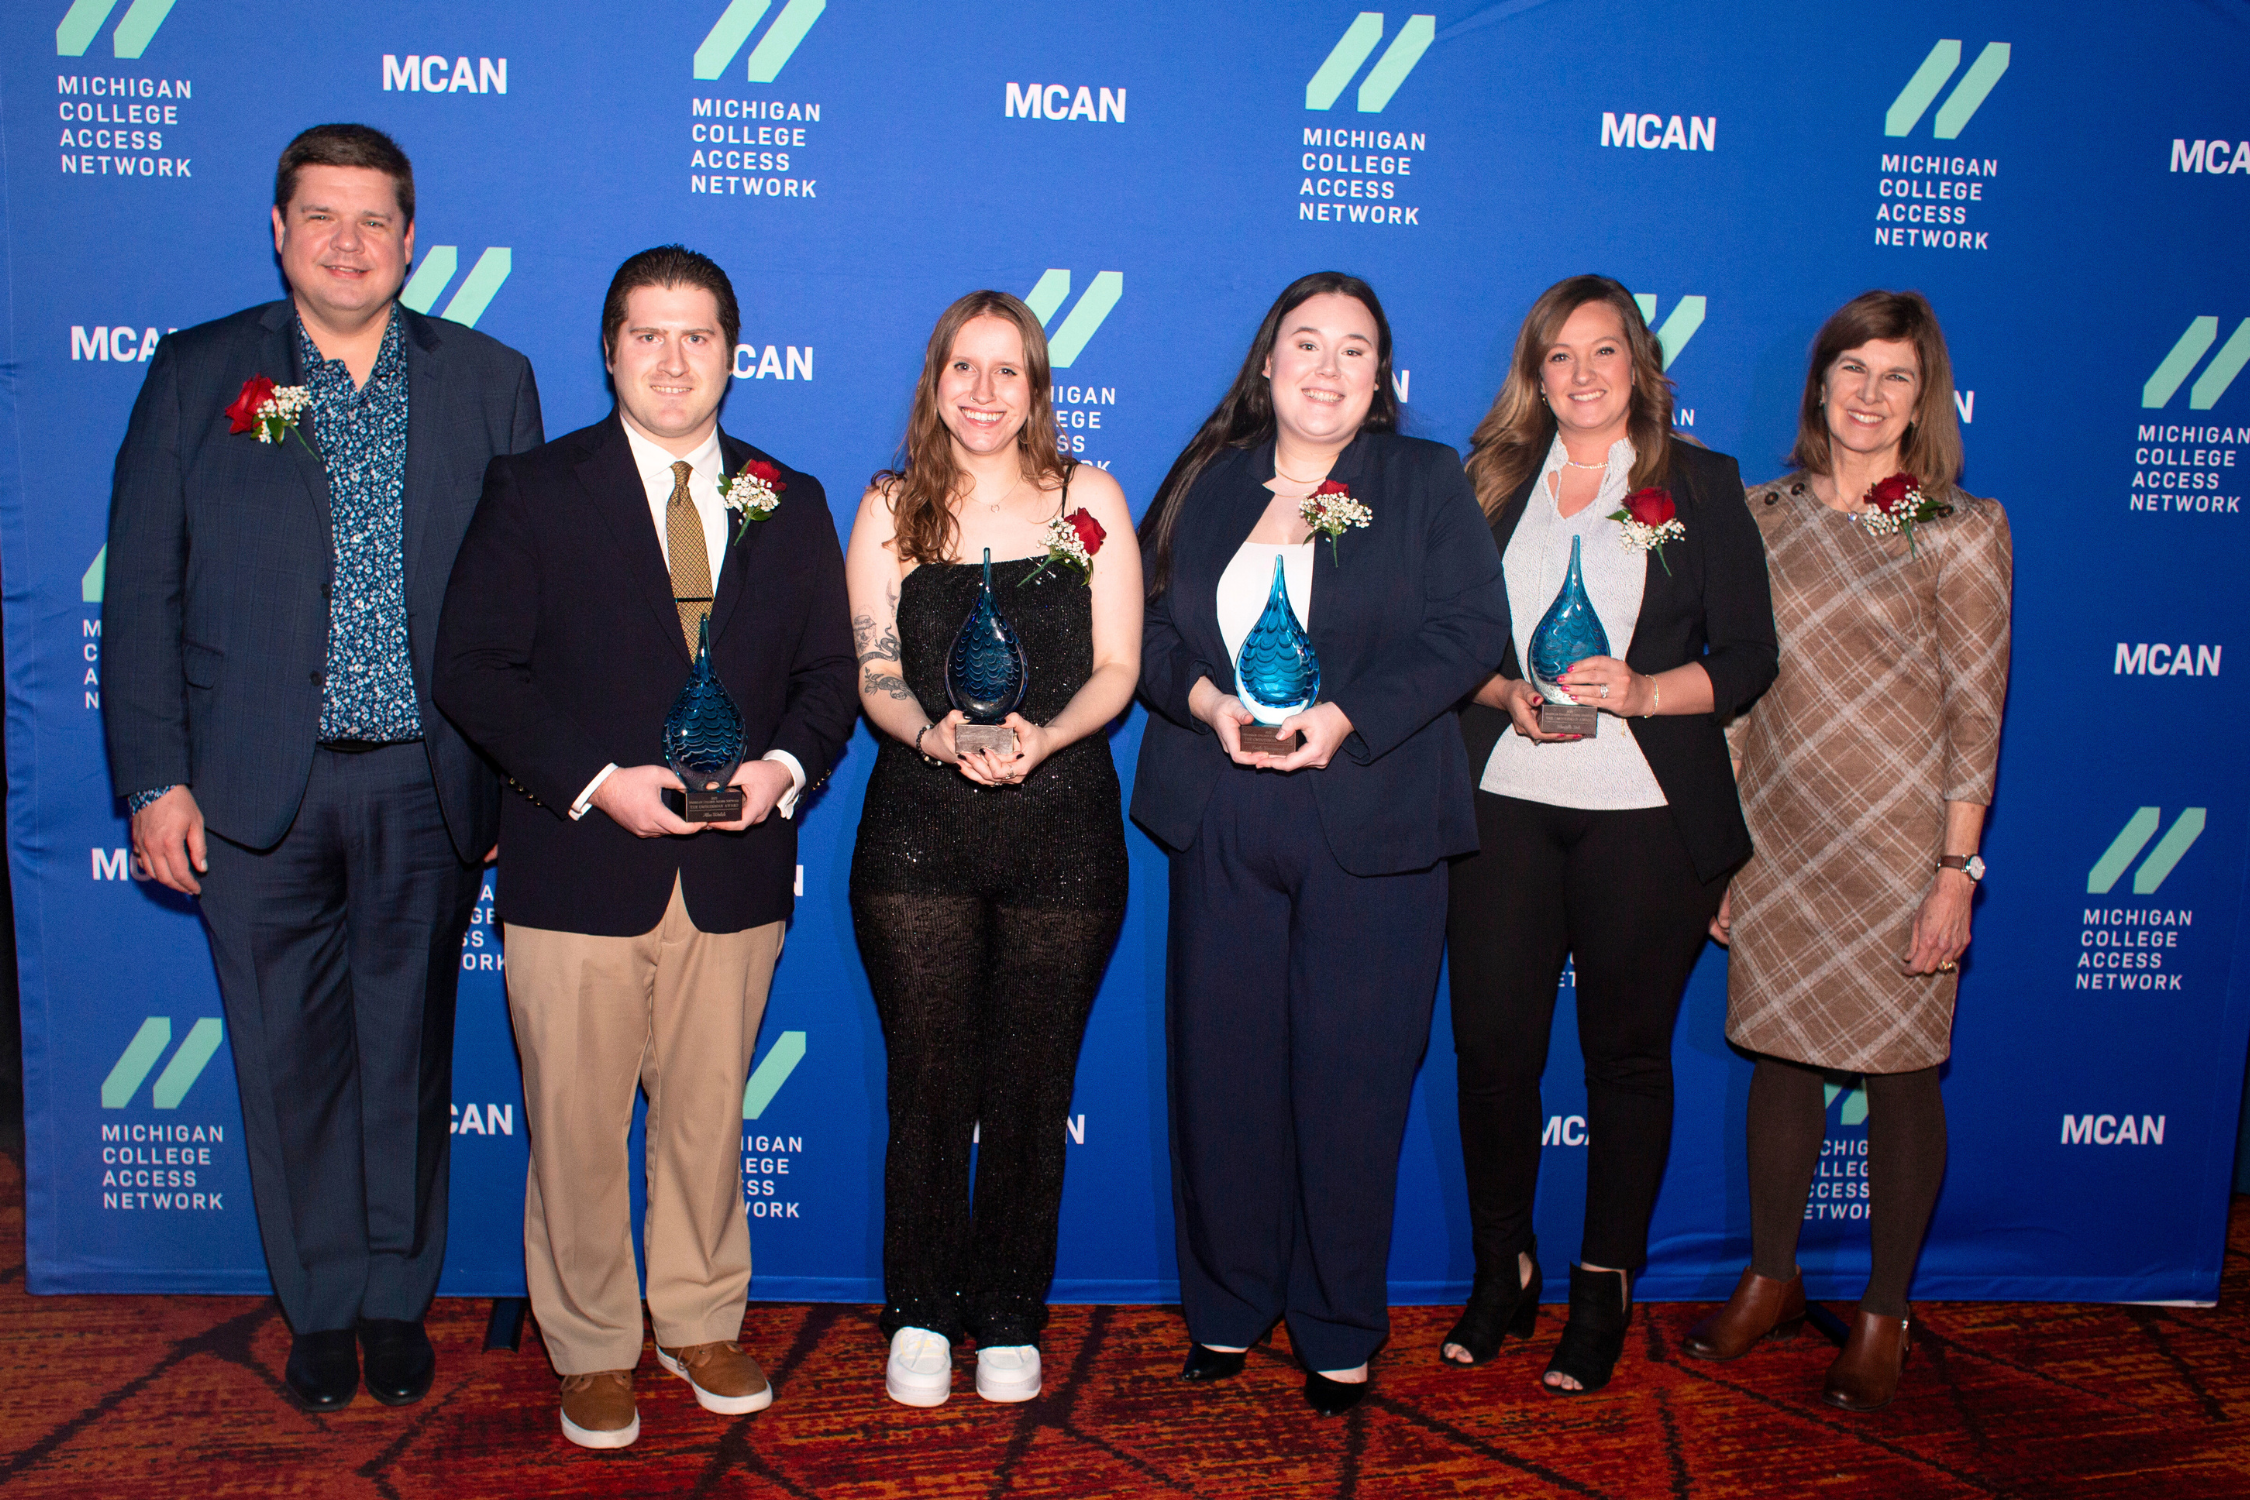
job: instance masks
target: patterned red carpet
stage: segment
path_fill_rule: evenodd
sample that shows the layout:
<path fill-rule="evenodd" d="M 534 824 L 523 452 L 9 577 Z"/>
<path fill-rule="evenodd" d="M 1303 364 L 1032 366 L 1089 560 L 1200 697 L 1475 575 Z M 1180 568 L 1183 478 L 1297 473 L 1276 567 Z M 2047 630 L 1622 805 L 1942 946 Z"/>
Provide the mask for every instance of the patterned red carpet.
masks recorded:
<path fill-rule="evenodd" d="M 22 1171 L 0 1157 L 0 1369 L 8 1386 L 0 1432 L 0 1490 L 11 1498 L 289 1496 L 460 1500 L 539 1496 L 1059 1497 L 1722 1496 L 2245 1496 L 2250 1480 L 2250 1199 L 2236 1200 L 2224 1303 L 2216 1311 L 2041 1305 L 1931 1304 L 1899 1402 L 1869 1419 L 1829 1411 L 1817 1398 L 1829 1348 L 1813 1334 L 1721 1367 L 1679 1356 L 1678 1340 L 1699 1310 L 1680 1305 L 1642 1309 L 1615 1385 L 1590 1399 L 1550 1400 L 1532 1385 L 1560 1318 L 1549 1308 L 1536 1341 L 1473 1373 L 1440 1369 L 1431 1351 L 1444 1325 L 1442 1309 L 1402 1308 L 1371 1399 L 1345 1420 L 1318 1421 L 1302 1405 L 1285 1347 L 1259 1351 L 1243 1378 L 1203 1391 L 1173 1380 L 1182 1349 L 1176 1311 L 1137 1307 L 1060 1307 L 1047 1341 L 1048 1394 L 1015 1408 L 978 1401 L 964 1359 L 951 1404 L 929 1413 L 885 1401 L 872 1308 L 767 1304 L 753 1308 L 745 1340 L 777 1383 L 776 1405 L 752 1418 L 712 1418 L 644 1358 L 641 1442 L 618 1455 L 581 1454 L 557 1434 L 554 1380 L 532 1334 L 520 1354 L 481 1352 L 485 1305 L 441 1301 L 430 1322 L 442 1365 L 428 1401 L 396 1412 L 365 1399 L 325 1419 L 298 1414 L 280 1392 L 288 1335 L 270 1300 L 208 1297 L 29 1297 L 23 1290 Z"/>

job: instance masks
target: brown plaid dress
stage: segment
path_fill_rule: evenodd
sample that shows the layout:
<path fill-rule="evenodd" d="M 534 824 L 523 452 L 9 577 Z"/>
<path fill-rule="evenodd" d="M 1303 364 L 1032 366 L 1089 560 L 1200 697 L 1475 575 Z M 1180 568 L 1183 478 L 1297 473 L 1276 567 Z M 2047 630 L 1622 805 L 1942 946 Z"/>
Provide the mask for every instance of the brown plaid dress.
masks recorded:
<path fill-rule="evenodd" d="M 2011 539 L 2000 504 L 1952 491 L 1953 513 L 1915 527 L 1916 556 L 1902 535 L 1877 539 L 1820 500 L 1802 473 L 1751 490 L 1747 500 L 1766 543 L 1780 645 L 1780 675 L 1762 699 L 1731 727 L 1744 812 L 1758 852 L 1733 881 L 1727 1037 L 1750 1050 L 1839 1071 L 1893 1073 L 1932 1067 L 1948 1057 L 1958 975 L 1908 976 L 1901 963 L 1942 847 L 1946 801 L 1990 804 L 2010 650 Z"/>

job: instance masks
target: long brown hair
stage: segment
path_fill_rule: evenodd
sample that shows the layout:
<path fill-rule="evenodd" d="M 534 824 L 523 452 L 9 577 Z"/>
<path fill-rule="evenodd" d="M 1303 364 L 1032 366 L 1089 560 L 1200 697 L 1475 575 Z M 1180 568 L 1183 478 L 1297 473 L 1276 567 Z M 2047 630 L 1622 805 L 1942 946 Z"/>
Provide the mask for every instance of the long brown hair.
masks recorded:
<path fill-rule="evenodd" d="M 953 504 L 967 493 L 966 475 L 954 458 L 952 437 L 940 414 L 937 384 L 964 324 L 978 317 L 999 317 L 1014 324 L 1022 341 L 1024 373 L 1030 389 L 1029 407 L 1015 445 L 1024 477 L 1041 486 L 1065 474 L 1052 404 L 1048 346 L 1040 320 L 1022 300 L 1002 291 L 980 290 L 961 297 L 944 311 L 931 334 L 906 429 L 893 467 L 876 472 L 869 485 L 882 491 L 893 510 L 895 546 L 900 560 L 920 563 L 952 561 L 959 537 Z"/>
<path fill-rule="evenodd" d="M 1548 288 L 1533 304 L 1518 333 L 1508 373 L 1490 409 L 1472 433 L 1467 470 L 1486 516 L 1495 516 L 1511 494 L 1543 466 L 1557 431 L 1557 420 L 1544 399 L 1541 372 L 1544 358 L 1570 316 L 1583 305 L 1600 302 L 1615 310 L 1624 329 L 1631 360 L 1632 386 L 1629 399 L 1628 435 L 1636 454 L 1629 485 L 1634 490 L 1660 483 L 1668 467 L 1672 417 L 1672 384 L 1664 373 L 1662 352 L 1634 299 L 1620 282 L 1602 275 L 1572 276 Z"/>
<path fill-rule="evenodd" d="M 1285 288 L 1262 319 L 1245 359 L 1227 392 L 1171 467 L 1139 525 L 1138 538 L 1154 550 L 1147 576 L 1147 597 L 1155 599 L 1168 587 L 1173 542 L 1186 495 L 1209 462 L 1223 448 L 1249 449 L 1276 437 L 1277 423 L 1266 366 L 1286 315 L 1315 296 L 1334 294 L 1352 298 L 1365 307 L 1376 327 L 1378 361 L 1371 403 L 1359 430 L 1396 431 L 1400 417 L 1392 374 L 1392 333 L 1374 290 L 1359 277 L 1331 270 L 1304 275 Z"/>
<path fill-rule="evenodd" d="M 1901 440 L 1901 467 L 1929 485 L 1953 487 L 1963 470 L 1964 454 L 1953 397 L 1953 380 L 1946 343 L 1933 307 L 1922 294 L 1912 291 L 1894 293 L 1877 289 L 1860 294 L 1835 312 L 1820 329 L 1812 347 L 1795 446 L 1788 460 L 1794 469 L 1825 475 L 1831 472 L 1832 452 L 1823 396 L 1828 372 L 1842 354 L 1872 341 L 1911 340 L 1919 357 L 1921 384 L 1916 413 Z"/>

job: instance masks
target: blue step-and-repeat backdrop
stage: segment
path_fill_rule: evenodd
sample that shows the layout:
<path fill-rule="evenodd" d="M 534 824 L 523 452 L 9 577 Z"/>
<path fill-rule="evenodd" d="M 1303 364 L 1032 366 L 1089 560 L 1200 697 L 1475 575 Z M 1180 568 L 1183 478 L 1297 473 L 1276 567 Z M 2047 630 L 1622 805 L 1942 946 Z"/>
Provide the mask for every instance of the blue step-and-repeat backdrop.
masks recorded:
<path fill-rule="evenodd" d="M 2007 503 L 2018 549 L 2015 671 L 1982 901 L 1947 1082 L 1953 1161 L 1916 1288 L 1928 1298 L 2213 1299 L 2250 1019 L 2242 913 L 2249 460 L 2250 9 L 2238 0 L 1884 5 L 1527 0 L 1360 11 L 1355 3 L 1029 4 L 991 13 L 880 0 L 671 0 L 306 8 L 263 0 L 23 0 L 0 21 L 6 188 L 0 254 L 0 574 L 5 574 L 8 812 L 29 1077 L 29 1281 L 35 1291 L 255 1292 L 265 1287 L 219 998 L 192 905 L 132 878 L 100 733 L 103 542 L 111 462 L 149 358 L 166 333 L 278 295 L 267 216 L 275 155 L 307 123 L 358 119 L 391 130 L 417 163 L 421 255 L 404 300 L 503 339 L 533 359 L 552 435 L 604 414 L 598 302 L 624 255 L 672 239 L 712 252 L 734 275 L 745 315 L 725 424 L 827 481 L 841 531 L 865 478 L 892 456 L 932 320 L 960 292 L 991 285 L 1023 294 L 1049 323 L 1059 424 L 1072 452 L 1115 473 L 1138 508 L 1225 384 L 1269 298 L 1296 274 L 1331 266 L 1365 275 L 1387 301 L 1409 431 L 1460 446 L 1492 396 L 1530 299 L 1561 275 L 1605 270 L 1640 294 L 1678 387 L 1678 428 L 1769 478 L 1791 441 L 1809 338 L 1831 308 L 1873 285 L 1928 292 L 1951 336 L 1971 488 Z M 745 1104 L 743 1177 L 762 1298 L 878 1299 L 884 1057 L 844 902 L 850 848 L 873 747 L 863 734 L 803 821 L 802 896 Z M 1163 856 L 1135 832 L 1133 905 L 1087 1037 L 1071 1113 L 1058 1299 L 1167 1300 L 1175 1289 L 1162 1096 Z M 1723 1042 L 1724 954 L 1708 953 L 1678 1027 L 1678 1125 L 1644 1295 L 1721 1297 L 1748 1251 L 1742 1117 L 1750 1065 Z M 525 1123 L 489 901 L 462 952 L 449 1294 L 520 1293 Z M 1443 1003 L 1408 1131 L 1390 1275 L 1399 1301 L 1452 1300 L 1471 1269 Z M 1856 1295 L 1866 1264 L 1865 1096 L 1839 1087 L 1802 1253 L 1816 1295 Z M 1576 1249 L 1586 1151 L 1575 1032 L 1565 1019 L 1549 1064 L 1541 1232 L 1553 1279 Z M 1112 739 L 1129 776 L 1139 711 Z"/>

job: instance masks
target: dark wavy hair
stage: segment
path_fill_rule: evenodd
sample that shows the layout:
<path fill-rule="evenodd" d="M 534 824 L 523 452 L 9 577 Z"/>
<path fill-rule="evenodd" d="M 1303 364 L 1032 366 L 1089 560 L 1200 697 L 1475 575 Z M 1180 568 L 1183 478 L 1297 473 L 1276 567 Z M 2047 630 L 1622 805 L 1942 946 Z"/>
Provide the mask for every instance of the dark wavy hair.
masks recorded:
<path fill-rule="evenodd" d="M 873 475 L 869 485 L 881 491 L 893 509 L 895 547 L 900 561 L 941 562 L 952 560 L 959 534 L 954 502 L 963 497 L 965 475 L 954 456 L 951 431 L 943 424 L 937 386 L 963 326 L 979 317 L 996 317 L 1014 324 L 1024 347 L 1023 371 L 1031 394 L 1025 420 L 1015 439 L 1022 476 L 1040 486 L 1061 478 L 1069 466 L 1062 457 L 1051 399 L 1051 371 L 1046 337 L 1038 316 L 1020 299 L 1003 291 L 981 290 L 960 297 L 942 313 L 930 337 L 905 432 L 894 465 Z"/>
<path fill-rule="evenodd" d="M 1493 517 L 1516 489 L 1541 470 L 1557 430 L 1556 418 L 1543 397 L 1542 368 L 1545 356 L 1571 315 L 1582 306 L 1600 302 L 1615 311 L 1624 329 L 1633 376 L 1628 415 L 1628 435 L 1636 454 L 1629 485 L 1635 490 L 1662 482 L 1669 463 L 1672 416 L 1672 383 L 1664 373 L 1662 351 L 1631 293 L 1614 278 L 1584 273 L 1550 286 L 1535 302 L 1521 325 L 1505 381 L 1489 410 L 1473 432 L 1466 467 L 1483 511 Z"/>
<path fill-rule="evenodd" d="M 1224 448 L 1249 449 L 1274 438 L 1277 428 L 1269 378 L 1264 372 L 1286 315 L 1315 296 L 1334 294 L 1352 298 L 1366 308 L 1376 326 L 1378 359 L 1373 398 L 1360 430 L 1396 431 L 1400 413 L 1393 382 L 1391 328 L 1373 289 L 1361 278 L 1342 272 L 1324 271 L 1303 276 L 1284 289 L 1262 319 L 1242 364 L 1226 394 L 1170 468 L 1142 520 L 1138 534 L 1143 546 L 1152 550 L 1147 589 L 1152 600 L 1168 587 L 1173 542 L 1186 496 L 1206 466 Z"/>
<path fill-rule="evenodd" d="M 625 324 L 629 292 L 644 287 L 699 287 L 711 293 L 716 301 L 718 319 L 730 360 L 740 334 L 740 315 L 735 293 L 727 274 L 710 257 L 676 243 L 647 249 L 628 258 L 615 273 L 604 302 L 601 336 L 605 362 L 613 355 L 616 336 Z"/>
<path fill-rule="evenodd" d="M 1939 488 L 1956 485 L 1964 465 L 1964 452 L 1953 395 L 1953 380 L 1946 342 L 1933 307 L 1919 291 L 1891 292 L 1877 289 L 1861 293 L 1830 316 L 1813 342 L 1801 405 L 1798 435 L 1789 461 L 1794 468 L 1813 474 L 1828 475 L 1832 460 L 1831 441 L 1826 418 L 1824 392 L 1829 371 L 1844 353 L 1873 341 L 1911 341 L 1917 352 L 1922 384 L 1915 416 L 1901 438 L 1900 462 L 1904 470 Z"/>

